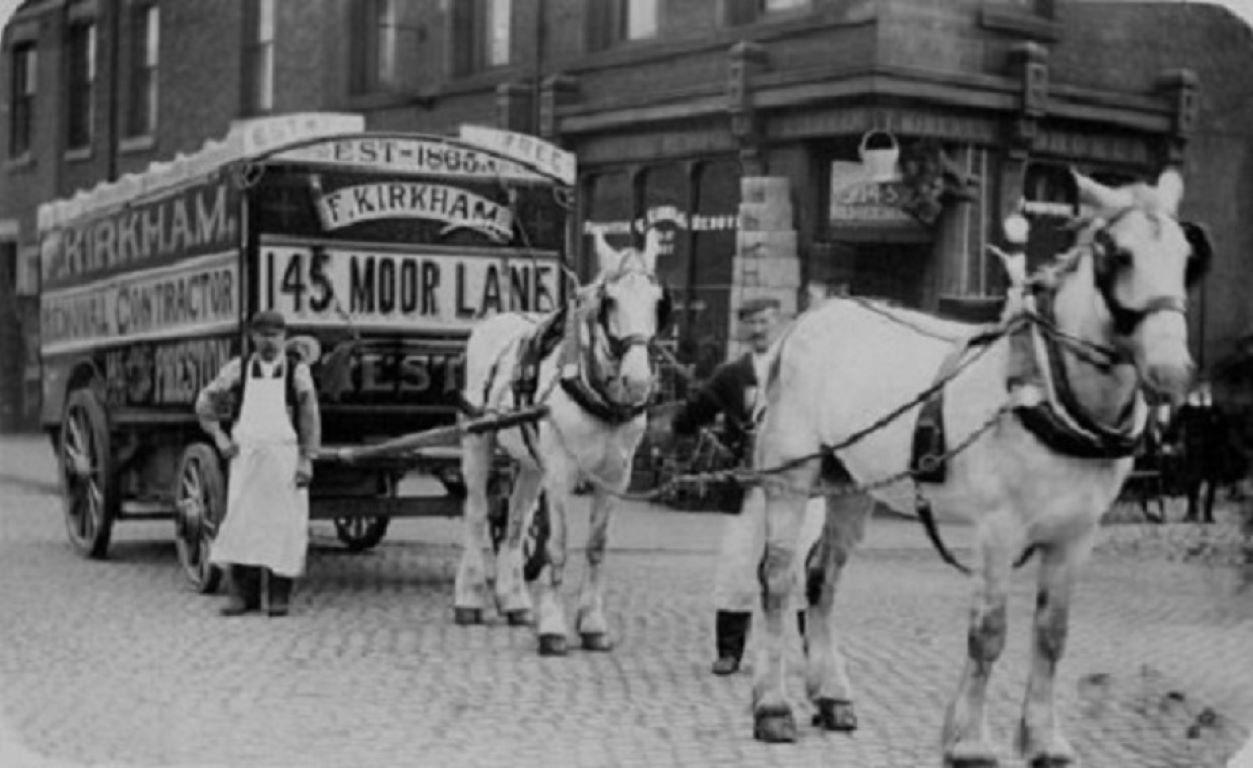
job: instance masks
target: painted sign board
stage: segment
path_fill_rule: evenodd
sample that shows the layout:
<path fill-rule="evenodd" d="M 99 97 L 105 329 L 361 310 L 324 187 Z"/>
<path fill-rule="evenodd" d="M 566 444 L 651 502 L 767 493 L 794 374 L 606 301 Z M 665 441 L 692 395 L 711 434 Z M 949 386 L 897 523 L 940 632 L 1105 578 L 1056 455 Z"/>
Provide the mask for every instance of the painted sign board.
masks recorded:
<path fill-rule="evenodd" d="M 867 168 L 861 162 L 849 161 L 832 161 L 831 168 L 829 223 L 834 228 L 903 228 L 912 230 L 921 228 L 921 224 L 901 207 L 908 199 L 908 193 L 901 181 L 879 181 L 874 179 Z"/>
<path fill-rule="evenodd" d="M 577 162 L 574 154 L 540 138 L 525 134 L 477 125 L 461 125 L 460 136 L 464 141 L 485 147 L 543 172 L 570 186 L 575 184 L 577 177 Z"/>
<path fill-rule="evenodd" d="M 273 160 L 279 162 L 305 163 L 398 173 L 490 180 L 549 182 L 547 177 L 511 160 L 501 158 L 487 152 L 436 138 L 410 136 L 364 135 L 330 140 L 275 153 Z"/>
<path fill-rule="evenodd" d="M 169 266 L 120 274 L 83 285 L 45 292 L 41 300 L 41 351 L 46 356 L 138 341 L 207 334 L 234 328 L 239 316 L 238 255 L 233 251 L 187 259 Z"/>
<path fill-rule="evenodd" d="M 320 246 L 263 243 L 257 272 L 259 308 L 280 310 L 292 325 L 319 327 L 353 327 L 415 331 L 464 331 L 484 316 L 499 311 L 545 312 L 555 310 L 561 302 L 563 271 L 555 253 L 549 252 L 533 257 L 533 253 L 509 249 L 399 251 L 377 247 Z"/>

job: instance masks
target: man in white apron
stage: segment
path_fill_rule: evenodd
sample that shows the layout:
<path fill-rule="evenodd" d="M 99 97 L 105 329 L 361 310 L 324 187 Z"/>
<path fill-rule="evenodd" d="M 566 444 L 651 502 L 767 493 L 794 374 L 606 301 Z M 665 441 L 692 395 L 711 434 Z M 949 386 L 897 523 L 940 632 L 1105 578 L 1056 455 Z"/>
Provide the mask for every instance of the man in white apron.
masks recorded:
<path fill-rule="evenodd" d="M 721 412 L 726 420 L 729 447 L 738 453 L 741 461 L 751 460 L 753 426 L 762 413 L 770 347 L 778 326 L 779 301 L 769 298 L 748 300 L 737 311 L 752 351 L 735 360 L 723 364 L 673 418 L 672 427 L 675 434 L 691 434 Z M 754 611 L 760 607 L 762 590 L 757 571 L 765 550 L 765 498 L 761 489 L 752 489 L 743 496 L 737 514 L 726 519 L 716 566 L 714 591 L 716 660 L 711 670 L 717 675 L 727 675 L 739 670 Z M 822 498 L 810 501 L 801 533 L 800 561 L 792 605 L 798 612 L 798 626 L 803 636 L 803 557 L 821 533 L 825 519 L 825 507 Z"/>
<path fill-rule="evenodd" d="M 230 601 L 220 612 L 229 617 L 261 609 L 262 571 L 268 583 L 268 615 L 283 616 L 288 612 L 293 579 L 303 575 L 308 537 L 308 485 L 312 477 L 312 458 L 320 443 L 320 416 L 312 377 L 306 364 L 284 353 L 286 329 L 282 315 L 271 310 L 256 313 L 251 323 L 253 353 L 244 360 L 234 357 L 200 393 L 195 406 L 202 427 L 213 439 L 221 455 L 230 461 L 226 515 L 211 546 L 210 562 L 229 569 Z M 221 427 L 219 403 L 230 394 L 239 411 L 229 436 Z"/>

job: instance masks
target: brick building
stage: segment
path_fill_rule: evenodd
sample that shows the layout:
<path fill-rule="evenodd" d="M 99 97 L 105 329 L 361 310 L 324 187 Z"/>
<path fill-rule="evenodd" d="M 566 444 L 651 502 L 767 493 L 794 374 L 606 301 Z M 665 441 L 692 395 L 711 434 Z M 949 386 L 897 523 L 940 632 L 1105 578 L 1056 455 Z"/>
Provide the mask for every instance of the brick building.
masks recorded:
<path fill-rule="evenodd" d="M 1210 223 L 1219 259 L 1195 320 L 1204 362 L 1222 355 L 1253 318 L 1245 300 L 1253 277 L 1242 265 L 1253 231 L 1239 205 L 1252 198 L 1253 87 L 1243 75 L 1253 63 L 1250 30 L 1222 9 L 1196 4 L 1097 3 L 1061 0 L 300 0 L 29 0 L 5 28 L 0 64 L 0 295 L 0 358 L 26 362 L 0 369 L 0 429 L 30 420 L 38 373 L 34 210 L 38 203 L 197 148 L 247 115 L 313 109 L 360 111 L 371 128 L 443 132 L 470 121 L 542 134 L 579 153 L 583 227 L 602 226 L 614 237 L 628 237 L 633 222 L 658 222 L 671 237 L 659 267 L 688 310 L 679 329 L 683 353 L 706 366 L 726 354 L 732 310 L 747 294 L 774 293 L 793 309 L 808 282 L 963 315 L 988 304 L 1003 290 L 998 264 L 983 248 L 1003 213 L 1024 196 L 1049 200 L 1057 175 L 1069 164 L 1114 180 L 1149 175 L 1168 162 L 1184 163 L 1189 188 L 1184 213 Z M 946 184 L 943 196 L 921 195 L 930 180 Z"/>

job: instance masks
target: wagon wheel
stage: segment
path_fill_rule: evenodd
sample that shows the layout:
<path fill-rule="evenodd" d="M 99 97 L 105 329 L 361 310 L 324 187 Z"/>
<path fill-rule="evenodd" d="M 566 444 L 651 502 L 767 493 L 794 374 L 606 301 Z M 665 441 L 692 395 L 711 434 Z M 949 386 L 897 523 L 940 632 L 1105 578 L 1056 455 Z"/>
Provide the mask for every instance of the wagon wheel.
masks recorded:
<path fill-rule="evenodd" d="M 207 444 L 200 442 L 187 446 L 180 457 L 175 490 L 175 541 L 180 565 L 197 591 L 203 594 L 211 594 L 216 591 L 222 576 L 222 569 L 209 563 L 210 547 L 225 513 L 225 481 L 217 453 Z"/>
<path fill-rule="evenodd" d="M 112 526 L 119 509 L 118 490 L 113 476 L 110 437 L 105 410 L 95 393 L 88 389 L 79 389 L 70 394 L 61 421 L 60 454 L 63 494 L 67 532 L 72 545 L 83 555 L 94 558 L 105 558 L 110 539 Z"/>
<path fill-rule="evenodd" d="M 350 551 L 357 552 L 368 550 L 381 542 L 385 536 L 391 519 L 387 517 L 342 517 L 333 519 L 338 539 L 345 544 Z"/>

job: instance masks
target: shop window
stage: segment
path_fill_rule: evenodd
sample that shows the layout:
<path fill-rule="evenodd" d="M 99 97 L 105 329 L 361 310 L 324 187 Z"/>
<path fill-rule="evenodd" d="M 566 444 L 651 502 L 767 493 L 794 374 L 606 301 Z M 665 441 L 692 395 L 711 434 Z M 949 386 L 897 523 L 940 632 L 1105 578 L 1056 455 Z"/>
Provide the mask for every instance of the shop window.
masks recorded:
<path fill-rule="evenodd" d="M 14 46 L 12 50 L 12 78 L 10 95 L 10 141 L 9 154 L 13 157 L 21 157 L 30 151 L 31 145 L 35 100 L 37 89 L 37 54 L 33 41 Z"/>
<path fill-rule="evenodd" d="M 68 68 L 67 99 L 68 103 L 67 128 L 67 147 L 71 150 L 90 146 L 92 137 L 93 105 L 93 92 L 96 75 L 96 27 L 93 22 L 75 23 L 68 30 Z"/>
<path fill-rule="evenodd" d="M 647 39 L 657 37 L 660 8 L 660 0 L 588 0 L 586 4 L 586 47 L 589 52 L 605 50 L 623 42 Z"/>
<path fill-rule="evenodd" d="M 461 0 L 452 5 L 453 76 L 462 76 L 493 67 L 507 65 L 510 60 L 512 13 L 512 0 Z"/>
<path fill-rule="evenodd" d="M 393 83 L 396 72 L 397 31 L 396 0 L 355 0 L 351 7 L 350 24 L 351 57 L 350 62 L 350 87 L 353 94 L 366 94 L 384 90 Z"/>
<path fill-rule="evenodd" d="M 246 0 L 245 7 L 244 72 L 244 114 L 254 115 L 270 112 L 273 108 L 275 69 L 274 51 L 275 31 L 275 0 Z"/>
<path fill-rule="evenodd" d="M 158 74 L 160 34 L 159 29 L 159 7 L 155 4 L 141 4 L 133 7 L 131 16 L 130 81 L 127 135 L 133 137 L 153 135 L 156 127 L 158 102 Z"/>

